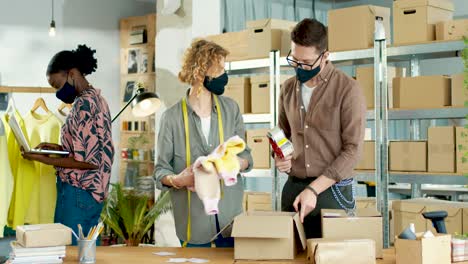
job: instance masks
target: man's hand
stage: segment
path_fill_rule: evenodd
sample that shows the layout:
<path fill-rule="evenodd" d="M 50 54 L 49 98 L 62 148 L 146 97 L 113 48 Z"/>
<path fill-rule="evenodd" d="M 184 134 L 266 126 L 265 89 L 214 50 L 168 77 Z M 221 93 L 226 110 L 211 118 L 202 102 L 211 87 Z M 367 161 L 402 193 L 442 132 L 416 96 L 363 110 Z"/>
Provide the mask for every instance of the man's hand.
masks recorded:
<path fill-rule="evenodd" d="M 283 159 L 280 158 L 275 155 L 275 164 L 278 170 L 283 173 L 288 173 L 291 171 L 292 165 L 292 155 L 287 156 Z"/>
<path fill-rule="evenodd" d="M 52 143 L 40 143 L 37 147 L 36 145 L 36 149 L 52 150 L 59 151 L 63 151 L 63 147 L 60 145 Z"/>
<path fill-rule="evenodd" d="M 300 220 L 301 218 L 301 223 L 304 223 L 304 218 L 308 215 L 315 209 L 317 202 L 317 197 L 311 190 L 307 189 L 305 189 L 297 196 L 293 204 L 294 207 L 296 212 L 299 212 Z M 299 207 L 300 204 L 300 208 Z"/>

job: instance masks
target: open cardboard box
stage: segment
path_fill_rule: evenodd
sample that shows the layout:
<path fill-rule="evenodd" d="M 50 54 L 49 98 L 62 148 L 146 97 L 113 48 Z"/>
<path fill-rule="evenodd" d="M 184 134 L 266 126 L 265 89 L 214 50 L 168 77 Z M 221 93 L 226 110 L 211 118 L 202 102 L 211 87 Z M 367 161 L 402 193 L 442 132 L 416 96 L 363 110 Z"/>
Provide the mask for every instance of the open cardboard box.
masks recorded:
<path fill-rule="evenodd" d="M 322 217 L 322 234 L 323 238 L 332 239 L 372 239 L 375 243 L 375 256 L 378 258 L 383 258 L 382 218 L 379 212 L 377 212 L 375 208 L 366 208 L 364 209 L 355 209 L 355 216 L 348 216 L 344 210 L 336 210 L 322 209 L 321 213 Z"/>
<path fill-rule="evenodd" d="M 306 238 L 303 226 L 297 213 L 281 212 L 247 212 L 238 216 L 234 220 L 234 224 L 232 232 L 232 236 L 235 240 L 234 257 L 237 260 L 290 260 L 294 259 L 298 251 L 305 250 L 306 246 Z"/>
<path fill-rule="evenodd" d="M 415 240 L 410 240 L 395 238 L 396 264 L 449 264 L 451 263 L 451 235 L 435 234 L 435 237 L 431 238 L 423 238 Z M 421 237 L 423 233 L 420 233 L 416 236 Z"/>

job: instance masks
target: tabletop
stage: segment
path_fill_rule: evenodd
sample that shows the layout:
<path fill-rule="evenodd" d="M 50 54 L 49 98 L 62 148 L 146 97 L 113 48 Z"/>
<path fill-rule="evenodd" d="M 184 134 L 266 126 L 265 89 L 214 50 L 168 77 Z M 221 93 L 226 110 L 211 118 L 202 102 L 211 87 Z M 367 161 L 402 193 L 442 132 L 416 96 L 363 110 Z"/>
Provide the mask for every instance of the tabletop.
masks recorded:
<path fill-rule="evenodd" d="M 287 264 L 300 264 L 307 263 L 306 256 L 306 252 L 303 252 L 298 255 L 295 260 L 285 261 L 234 261 L 233 258 L 234 254 L 233 249 L 209 248 L 171 248 L 149 247 L 97 247 L 96 258 L 96 263 L 102 264 L 139 263 L 167 263 L 168 258 L 195 258 L 206 259 L 210 261 L 210 263 L 224 264 L 226 263 L 233 264 L 237 263 L 242 264 L 266 263 Z M 378 259 L 376 263 L 379 264 L 395 264 L 395 258 L 394 249 L 386 249 L 384 252 L 384 259 Z M 78 263 L 77 251 L 77 247 L 67 247 L 67 255 L 63 263 Z M 164 257 L 153 254 L 157 252 L 168 252 L 175 253 L 175 255 Z"/>

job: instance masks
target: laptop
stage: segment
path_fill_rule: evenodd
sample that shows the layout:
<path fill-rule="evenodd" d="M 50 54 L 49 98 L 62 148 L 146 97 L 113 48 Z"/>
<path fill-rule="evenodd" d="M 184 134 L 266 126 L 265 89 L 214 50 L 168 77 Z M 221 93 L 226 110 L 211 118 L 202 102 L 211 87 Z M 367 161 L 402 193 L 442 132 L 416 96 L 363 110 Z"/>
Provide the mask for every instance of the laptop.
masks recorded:
<path fill-rule="evenodd" d="M 22 146 L 25 152 L 34 154 L 53 155 L 68 155 L 71 154 L 67 151 L 48 150 L 44 149 L 32 149 L 29 144 L 23 132 L 20 127 L 18 122 L 14 114 L 13 113 L 10 117 L 10 118 L 8 123 L 11 128 L 16 140 L 20 146 Z"/>

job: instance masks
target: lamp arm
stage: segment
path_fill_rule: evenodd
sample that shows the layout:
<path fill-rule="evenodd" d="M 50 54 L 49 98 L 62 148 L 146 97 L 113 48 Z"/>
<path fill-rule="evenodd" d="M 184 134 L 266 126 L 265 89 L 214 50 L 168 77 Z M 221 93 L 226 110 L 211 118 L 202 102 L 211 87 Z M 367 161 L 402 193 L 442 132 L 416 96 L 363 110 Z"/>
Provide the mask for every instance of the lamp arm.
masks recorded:
<path fill-rule="evenodd" d="M 135 94 L 126 104 L 112 120 L 111 123 L 113 123 L 125 110 L 133 101 L 140 93 L 144 92 L 144 90 L 143 88 L 139 88 L 136 92 Z"/>

